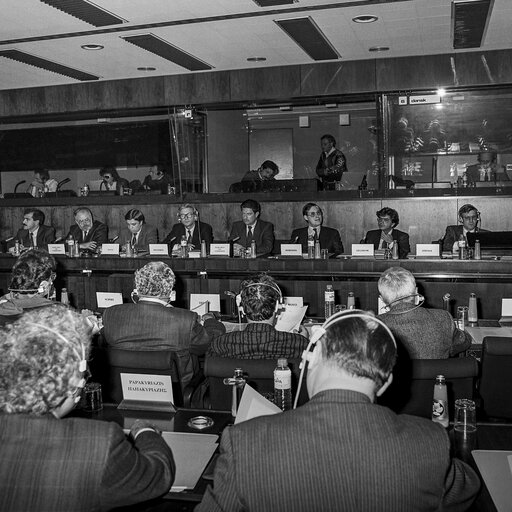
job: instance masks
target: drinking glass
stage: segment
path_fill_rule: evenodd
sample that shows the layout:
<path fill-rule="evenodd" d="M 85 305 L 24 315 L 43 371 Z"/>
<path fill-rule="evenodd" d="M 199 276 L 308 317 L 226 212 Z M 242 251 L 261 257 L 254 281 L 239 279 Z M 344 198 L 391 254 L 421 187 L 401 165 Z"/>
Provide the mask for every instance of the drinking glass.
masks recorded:
<path fill-rule="evenodd" d="M 468 317 L 468 307 L 466 306 L 458 306 L 457 309 L 457 325 L 460 330 L 464 330 L 465 329 Z"/>
<path fill-rule="evenodd" d="M 470 460 L 471 456 L 471 451 L 476 448 L 476 437 L 477 433 L 476 418 L 476 412 L 475 401 L 468 399 L 457 399 L 455 402 L 454 427 L 455 455 L 463 460 Z"/>
<path fill-rule="evenodd" d="M 97 412 L 103 408 L 102 397 L 102 393 L 101 384 L 95 382 L 87 383 L 83 391 L 83 410 L 90 412 Z"/>

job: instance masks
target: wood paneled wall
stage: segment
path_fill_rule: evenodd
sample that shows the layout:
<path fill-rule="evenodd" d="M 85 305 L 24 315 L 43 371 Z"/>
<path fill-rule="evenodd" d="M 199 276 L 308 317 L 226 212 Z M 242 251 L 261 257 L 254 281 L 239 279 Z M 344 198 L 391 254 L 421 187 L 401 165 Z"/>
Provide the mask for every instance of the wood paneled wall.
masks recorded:
<path fill-rule="evenodd" d="M 455 86 L 473 86 L 512 84 L 512 50 L 467 52 L 449 54 L 396 58 L 384 58 L 355 61 L 271 67 L 226 71 L 217 71 L 158 77 L 118 80 L 0 91 L 0 117 L 11 117 L 31 115 L 157 107 L 177 105 L 204 104 L 252 101 L 288 101 L 296 98 L 363 93 L 382 92 Z"/>
<path fill-rule="evenodd" d="M 419 198 L 381 199 L 354 201 L 316 201 L 324 211 L 324 225 L 338 229 L 345 247 L 345 252 L 350 252 L 350 244 L 358 243 L 368 230 L 376 229 L 376 212 L 386 205 L 399 211 L 400 221 L 398 228 L 409 233 L 412 249 L 416 243 L 429 243 L 442 237 L 446 226 L 457 223 L 457 211 L 463 204 L 470 203 L 476 206 L 482 214 L 481 227 L 491 230 L 512 230 L 512 202 L 510 197 L 443 197 L 439 198 Z M 274 223 L 276 239 L 288 240 L 293 229 L 306 225 L 302 215 L 302 208 L 307 201 L 263 201 L 261 219 Z M 201 220 L 213 226 L 215 239 L 220 241 L 228 238 L 232 224 L 241 218 L 239 202 L 211 203 L 203 202 L 196 205 L 200 213 Z M 161 239 L 166 236 L 177 221 L 177 204 L 135 204 L 134 207 L 143 210 L 147 223 L 157 227 Z M 125 204 L 89 204 L 96 219 L 108 224 L 110 237 L 120 234 L 125 228 L 124 214 L 133 206 Z M 39 207 L 47 217 L 46 223 L 55 226 L 58 235 L 65 235 L 73 222 L 73 211 L 77 205 L 66 206 L 43 206 Z M 14 234 L 22 225 L 24 207 L 0 207 L 0 227 L 2 239 Z"/>

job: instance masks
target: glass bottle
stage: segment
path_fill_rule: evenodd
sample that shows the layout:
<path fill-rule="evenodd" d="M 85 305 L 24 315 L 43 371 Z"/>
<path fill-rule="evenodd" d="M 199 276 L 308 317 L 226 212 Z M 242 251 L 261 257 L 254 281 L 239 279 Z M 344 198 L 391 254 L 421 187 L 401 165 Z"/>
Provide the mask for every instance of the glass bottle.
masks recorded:
<path fill-rule="evenodd" d="M 207 256 L 207 251 L 206 242 L 205 240 L 201 240 L 201 258 L 206 258 Z"/>
<path fill-rule="evenodd" d="M 180 242 L 180 257 L 183 258 L 187 258 L 187 239 L 186 235 L 182 235 Z"/>
<path fill-rule="evenodd" d="M 251 243 L 251 258 L 256 258 L 257 254 L 256 253 L 256 244 L 255 240 L 252 240 Z"/>
<path fill-rule="evenodd" d="M 445 378 L 443 375 L 437 375 L 434 387 L 432 413 L 432 421 L 439 423 L 444 427 L 447 428 L 449 424 L 448 405 L 447 390 Z"/>
<path fill-rule="evenodd" d="M 314 250 L 314 258 L 317 259 L 321 259 L 321 251 L 320 244 L 319 240 L 316 240 Z"/>
<path fill-rule="evenodd" d="M 73 257 L 74 253 L 74 240 L 72 235 L 70 233 L 66 240 L 67 250 L 68 255 L 69 257 Z"/>
<path fill-rule="evenodd" d="M 67 290 L 67 288 L 62 288 L 61 293 L 61 303 L 65 305 L 69 306 L 69 298 Z"/>
<path fill-rule="evenodd" d="M 468 317 L 468 322 L 473 323 L 478 323 L 477 302 L 476 293 L 471 293 L 469 298 Z"/>
<path fill-rule="evenodd" d="M 481 245 L 479 239 L 475 240 L 474 253 L 474 259 L 477 260 L 481 260 Z"/>
<path fill-rule="evenodd" d="M 308 246 L 308 259 L 312 259 L 314 258 L 315 246 L 314 237 L 311 233 L 309 236 L 308 234 L 307 248 Z"/>
<path fill-rule="evenodd" d="M 291 378 L 291 371 L 288 366 L 286 358 L 279 358 L 277 362 L 277 366 L 274 371 L 274 403 L 284 411 L 291 409 L 292 405 Z"/>
<path fill-rule="evenodd" d="M 464 235 L 461 234 L 459 238 L 458 244 L 459 248 L 459 260 L 463 260 L 467 258 L 467 250 L 466 241 Z"/>
<path fill-rule="evenodd" d="M 354 292 L 350 292 L 348 293 L 347 302 L 347 309 L 355 309 L 355 299 Z"/>
<path fill-rule="evenodd" d="M 333 287 L 331 284 L 328 284 L 324 293 L 324 315 L 326 319 L 333 315 L 335 312 L 335 297 Z"/>

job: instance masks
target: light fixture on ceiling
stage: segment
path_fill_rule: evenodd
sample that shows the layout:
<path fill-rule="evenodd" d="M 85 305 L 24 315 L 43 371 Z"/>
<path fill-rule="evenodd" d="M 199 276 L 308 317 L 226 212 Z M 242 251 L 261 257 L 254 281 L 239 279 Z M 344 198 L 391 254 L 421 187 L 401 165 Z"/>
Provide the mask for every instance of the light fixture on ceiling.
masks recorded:
<path fill-rule="evenodd" d="M 291 4 L 295 2 L 297 0 L 254 0 L 254 1 L 258 6 L 263 7 L 268 7 L 282 5 Z"/>
<path fill-rule="evenodd" d="M 247 61 L 252 62 L 262 62 L 267 60 L 266 57 L 260 57 L 256 56 L 254 57 L 250 57 L 246 59 Z"/>
<path fill-rule="evenodd" d="M 57 9 L 85 22 L 97 27 L 120 24 L 127 22 L 124 19 L 86 0 L 40 0 L 41 2 Z"/>
<path fill-rule="evenodd" d="M 352 22 L 363 24 L 376 22 L 378 19 L 378 17 L 374 15 L 359 15 L 352 18 Z"/>
<path fill-rule="evenodd" d="M 85 50 L 92 51 L 96 51 L 104 49 L 104 46 L 99 44 L 83 44 L 85 45 L 81 45 L 81 48 Z"/>
<path fill-rule="evenodd" d="M 446 95 L 446 90 L 443 88 L 439 88 L 437 91 L 437 96 L 438 94 L 441 98 L 442 97 Z"/>
<path fill-rule="evenodd" d="M 494 0 L 453 0 L 451 11 L 451 27 L 453 46 L 454 49 L 459 49 L 476 48 L 480 47 L 485 36 L 494 4 Z"/>
<path fill-rule="evenodd" d="M 371 52 L 382 52 L 389 51 L 390 49 L 390 47 L 384 46 L 372 46 L 374 47 L 370 47 L 369 50 Z"/>
<path fill-rule="evenodd" d="M 142 67 L 137 67 L 137 70 L 140 71 L 155 71 L 156 69 L 155 67 L 147 66 L 140 66 Z"/>

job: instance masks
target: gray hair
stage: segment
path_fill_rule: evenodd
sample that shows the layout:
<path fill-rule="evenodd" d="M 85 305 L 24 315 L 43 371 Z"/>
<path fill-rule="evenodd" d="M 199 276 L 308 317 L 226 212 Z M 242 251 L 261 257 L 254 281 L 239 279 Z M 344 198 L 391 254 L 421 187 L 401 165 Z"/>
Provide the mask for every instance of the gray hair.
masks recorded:
<path fill-rule="evenodd" d="M 414 302 L 414 297 L 407 297 L 416 293 L 416 282 L 412 273 L 404 268 L 398 267 L 391 267 L 383 272 L 378 282 L 378 290 L 384 302 L 388 305 L 400 299 L 404 298 L 404 302 Z"/>

